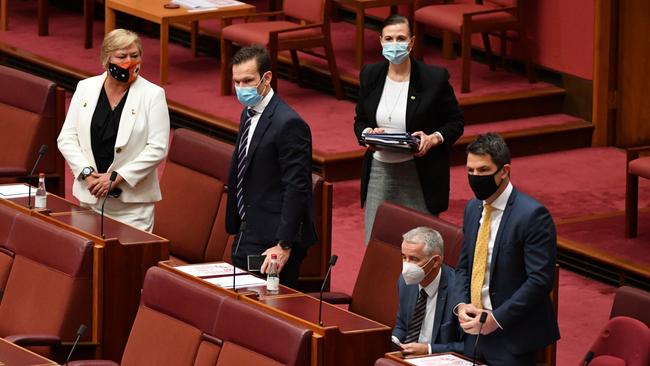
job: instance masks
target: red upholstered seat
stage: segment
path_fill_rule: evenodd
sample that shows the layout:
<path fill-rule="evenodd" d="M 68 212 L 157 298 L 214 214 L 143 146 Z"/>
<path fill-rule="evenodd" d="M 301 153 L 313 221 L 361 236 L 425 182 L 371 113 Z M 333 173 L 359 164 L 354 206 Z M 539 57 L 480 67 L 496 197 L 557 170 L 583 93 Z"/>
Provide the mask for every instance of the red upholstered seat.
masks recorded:
<path fill-rule="evenodd" d="M 610 319 L 601 332 L 590 349 L 594 354 L 594 358 L 590 365 L 610 365 L 643 366 L 650 365 L 650 329 L 642 322 L 638 320 L 623 316 Z"/>
<path fill-rule="evenodd" d="M 377 359 L 374 365 L 375 366 L 398 366 L 402 365 L 402 364 L 396 361 L 386 358 L 379 358 L 381 359 Z"/>
<path fill-rule="evenodd" d="M 0 65 L 0 113 L 1 117 L 0 124 L 2 131 L 0 135 L 0 183 L 19 181 L 24 181 L 35 161 L 38 150 L 42 144 L 47 144 L 50 148 L 49 153 L 44 156 L 39 166 L 39 172 L 43 172 L 56 179 L 51 186 L 56 186 L 55 192 L 63 194 L 63 160 L 57 161 L 56 139 L 63 122 L 61 118 L 57 118 L 57 111 L 62 117 L 64 108 L 64 90 L 56 88 L 56 84 L 48 80 L 17 70 Z"/>
<path fill-rule="evenodd" d="M 233 42 L 239 44 L 245 44 L 250 45 L 255 44 L 264 45 L 268 45 L 269 41 L 269 32 L 285 29 L 289 29 L 295 27 L 296 23 L 285 21 L 268 21 L 264 22 L 258 22 L 235 24 L 223 29 L 222 36 L 227 38 Z M 319 29 L 307 29 L 305 30 L 283 33 L 279 34 L 279 39 L 283 40 L 309 38 L 322 38 L 324 33 Z"/>
<path fill-rule="evenodd" d="M 628 173 L 645 178 L 650 180 L 650 157 L 639 158 L 631 161 L 628 166 Z"/>
<path fill-rule="evenodd" d="M 270 68 L 273 73 L 272 86 L 277 91 L 277 64 L 278 52 L 290 50 L 295 75 L 300 79 L 300 66 L 297 51 L 305 51 L 312 55 L 327 59 L 330 74 L 337 99 L 343 98 L 343 91 L 332 47 L 330 32 L 330 22 L 331 0 L 283 0 L 283 11 L 276 12 L 260 13 L 236 17 L 226 17 L 222 19 L 223 28 L 221 32 L 221 95 L 230 95 L 232 91 L 232 72 L 230 63 L 232 55 L 233 43 L 242 46 L 249 46 L 254 44 L 267 46 L 270 56 Z M 235 21 L 243 18 L 247 20 L 255 18 L 256 22 L 250 22 L 231 24 Z M 324 55 L 315 53 L 314 50 L 322 47 L 325 51 Z M 282 19 L 262 20 L 270 17 L 278 17 Z"/>
<path fill-rule="evenodd" d="M 223 346 L 216 366 L 228 366 L 251 365 L 268 366 L 283 365 L 289 366 L 296 365 L 309 365 L 310 359 L 311 331 L 290 323 L 276 315 L 272 315 L 241 301 L 228 298 L 224 300 L 212 333 L 217 338 L 223 340 Z"/>
<path fill-rule="evenodd" d="M 469 1 L 462 2 L 456 1 L 447 1 L 441 5 L 439 1 L 427 0 L 415 0 L 417 10 L 414 13 L 415 22 L 414 26 L 415 44 L 413 52 L 415 57 L 421 58 L 423 54 L 424 27 L 431 27 L 460 36 L 461 42 L 462 79 L 461 92 L 465 93 L 470 91 L 470 64 L 472 41 L 472 34 L 481 33 L 490 69 L 494 70 L 495 66 L 491 56 L 492 52 L 489 35 L 501 38 L 501 57 L 505 57 L 505 41 L 516 39 L 520 41 L 523 47 L 529 81 L 534 82 L 532 63 L 527 47 L 527 42 L 522 21 L 522 6 L 523 0 L 475 0 L 473 4 Z M 447 42 L 452 38 L 444 37 Z M 451 50 L 450 46 L 442 48 Z"/>
<path fill-rule="evenodd" d="M 17 211 L 5 206 L 0 205 L 0 290 L 3 294 L 13 262 L 13 260 L 15 253 L 15 245 L 10 241 L 8 239 L 14 224 L 15 218 L 18 214 Z M 0 301 L 2 297 L 0 294 Z"/>
<path fill-rule="evenodd" d="M 15 249 L 15 256 L 8 278 L 3 298 L 0 304 L 0 336 L 5 337 L 12 335 L 44 335 L 58 337 L 64 341 L 73 341 L 80 323 L 91 325 L 92 289 L 92 243 L 86 239 L 41 220 L 20 213 L 16 218 L 12 229 L 7 240 Z"/>
<path fill-rule="evenodd" d="M 624 233 L 626 237 L 637 237 L 638 207 L 638 181 L 639 177 L 647 179 L 650 179 L 650 156 L 641 156 L 650 152 L 650 146 L 641 146 L 627 149 L 626 154 L 626 198 L 625 221 L 625 226 Z"/>
<path fill-rule="evenodd" d="M 610 319 L 619 316 L 627 316 L 638 320 L 650 327 L 650 312 L 647 310 L 650 309 L 650 292 L 628 286 L 622 286 L 617 290 L 612 307 L 610 315 Z"/>
<path fill-rule="evenodd" d="M 468 4 L 449 4 L 451 5 L 430 6 L 416 10 L 414 15 L 416 21 L 425 23 L 429 26 L 458 33 L 460 33 L 463 23 L 463 14 L 482 11 L 490 9 L 496 9 L 499 7 L 488 4 L 484 5 Z M 481 15 L 476 17 L 476 19 L 485 22 L 493 23 L 502 22 L 513 22 L 517 20 L 512 14 L 504 11 L 500 12 Z"/>
<path fill-rule="evenodd" d="M 161 184 L 163 200 L 157 202 L 155 208 L 156 221 L 153 232 L 170 240 L 172 260 L 178 263 L 198 263 L 223 259 L 229 238 L 224 229 L 226 194 L 226 186 L 233 147 L 229 144 L 187 129 L 177 129 L 174 134 Z M 206 196 L 213 199 L 206 200 Z"/>

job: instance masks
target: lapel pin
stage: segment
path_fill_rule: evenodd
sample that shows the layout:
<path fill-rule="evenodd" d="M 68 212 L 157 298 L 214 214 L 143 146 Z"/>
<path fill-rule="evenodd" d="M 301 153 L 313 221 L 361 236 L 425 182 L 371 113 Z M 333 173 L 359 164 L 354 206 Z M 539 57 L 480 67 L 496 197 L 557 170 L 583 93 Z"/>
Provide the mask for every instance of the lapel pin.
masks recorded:
<path fill-rule="evenodd" d="M 415 100 L 416 98 L 413 94 L 410 98 L 411 100 Z"/>
<path fill-rule="evenodd" d="M 85 103 L 84 101 L 83 107 L 85 108 L 87 105 L 86 101 Z"/>

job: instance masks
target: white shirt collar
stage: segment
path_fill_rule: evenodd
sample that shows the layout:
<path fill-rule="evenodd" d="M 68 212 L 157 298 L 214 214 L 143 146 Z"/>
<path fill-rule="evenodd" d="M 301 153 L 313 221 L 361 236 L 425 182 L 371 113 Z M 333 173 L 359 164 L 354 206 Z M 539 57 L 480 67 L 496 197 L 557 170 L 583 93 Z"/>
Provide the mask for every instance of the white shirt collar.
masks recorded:
<path fill-rule="evenodd" d="M 251 109 L 255 110 L 256 114 L 261 115 L 266 107 L 269 103 L 274 94 L 274 92 L 272 88 L 271 87 L 269 91 L 259 103 Z"/>
<path fill-rule="evenodd" d="M 424 288 L 426 293 L 427 293 L 428 297 L 435 297 L 438 291 L 439 285 L 441 279 L 442 267 L 439 270 L 437 275 L 433 281 L 425 287 L 419 286 L 420 291 L 423 287 Z"/>
<path fill-rule="evenodd" d="M 513 189 L 513 187 L 510 181 L 509 181 L 507 186 L 505 190 L 493 201 L 491 205 L 492 207 L 501 211 L 505 211 L 506 206 Z M 483 201 L 484 206 L 485 205 L 485 201 Z"/>

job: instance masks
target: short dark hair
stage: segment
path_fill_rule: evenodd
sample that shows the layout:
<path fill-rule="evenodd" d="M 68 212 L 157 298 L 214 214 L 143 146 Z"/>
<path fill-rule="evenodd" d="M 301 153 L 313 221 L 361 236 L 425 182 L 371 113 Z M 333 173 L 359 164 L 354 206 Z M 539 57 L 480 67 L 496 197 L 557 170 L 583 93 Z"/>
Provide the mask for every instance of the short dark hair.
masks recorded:
<path fill-rule="evenodd" d="M 231 66 L 241 64 L 253 59 L 255 60 L 256 64 L 260 77 L 268 71 L 271 71 L 270 62 L 270 57 L 268 52 L 266 48 L 262 46 L 258 45 L 254 45 L 246 47 L 240 48 L 234 55 L 231 60 Z"/>
<path fill-rule="evenodd" d="M 382 34 L 383 34 L 383 30 L 388 26 L 400 24 L 406 24 L 407 27 L 409 32 L 409 36 L 413 35 L 412 34 L 411 26 L 410 22 L 408 18 L 399 14 L 393 14 L 384 20 L 381 29 Z"/>
<path fill-rule="evenodd" d="M 497 166 L 499 170 L 506 164 L 510 164 L 511 160 L 511 155 L 508 147 L 504 139 L 496 133 L 489 132 L 485 134 L 481 134 L 467 146 L 466 151 L 467 154 L 482 155 L 490 155 L 491 159 Z"/>

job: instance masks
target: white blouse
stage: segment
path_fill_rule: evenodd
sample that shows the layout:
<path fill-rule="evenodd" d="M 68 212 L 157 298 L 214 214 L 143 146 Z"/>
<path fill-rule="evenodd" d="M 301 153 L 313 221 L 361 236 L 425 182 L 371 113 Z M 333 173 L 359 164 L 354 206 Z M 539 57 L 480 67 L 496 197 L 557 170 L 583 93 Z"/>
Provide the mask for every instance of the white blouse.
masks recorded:
<path fill-rule="evenodd" d="M 376 119 L 378 128 L 382 128 L 388 133 L 406 132 L 406 114 L 409 85 L 409 81 L 397 82 L 387 77 L 386 78 L 383 91 L 378 106 L 376 114 Z M 374 159 L 386 163 L 399 163 L 411 160 L 414 157 L 409 153 L 403 153 L 396 151 L 380 150 L 382 151 L 375 151 L 373 155 Z"/>

